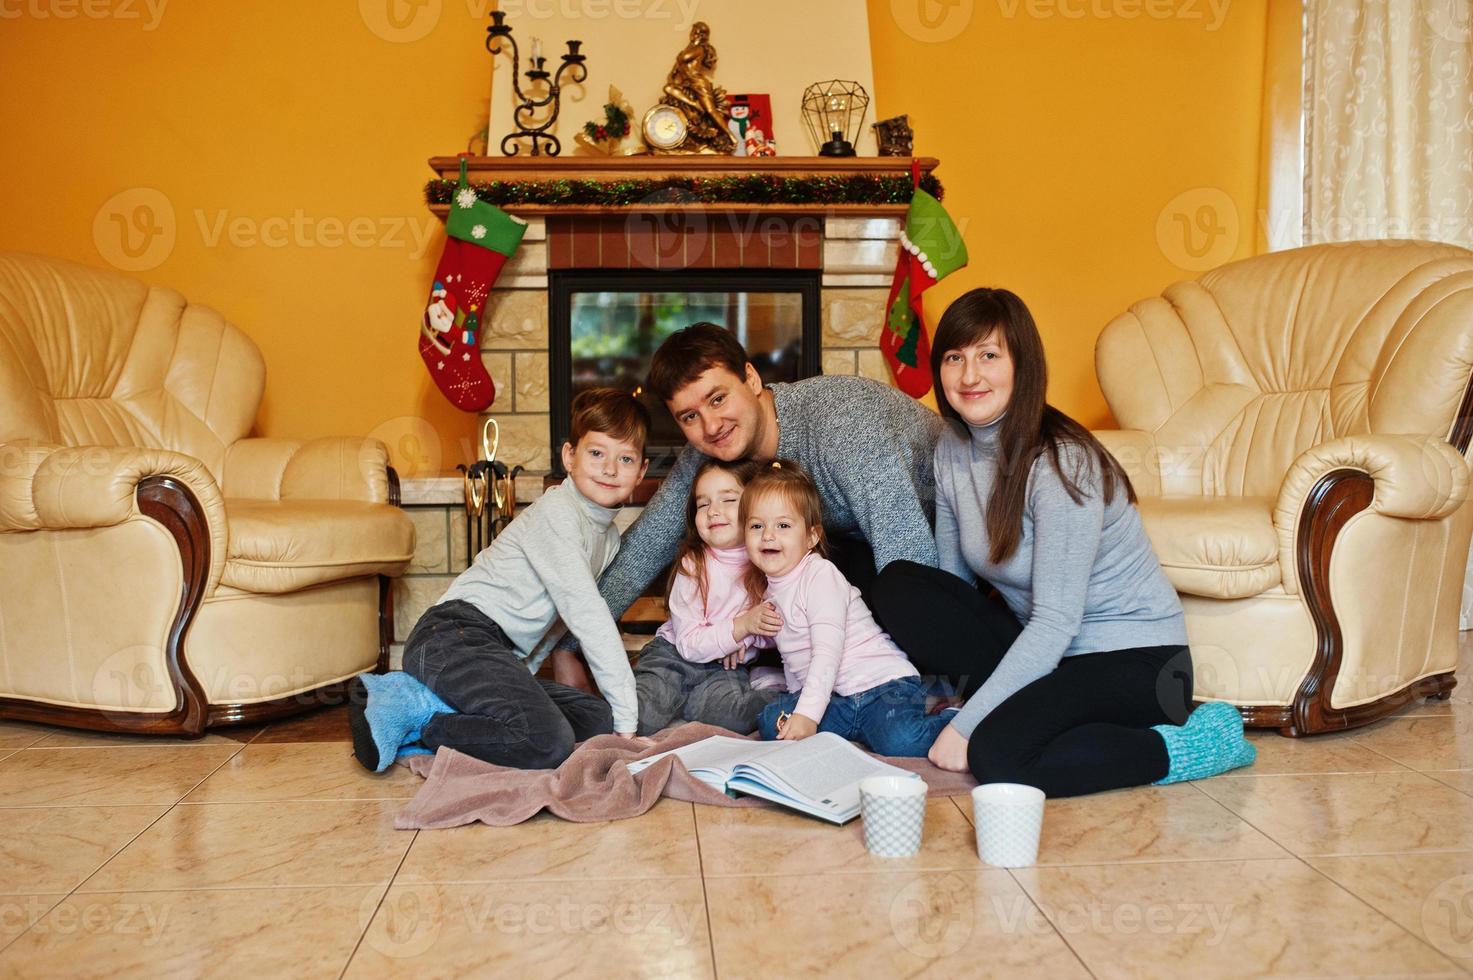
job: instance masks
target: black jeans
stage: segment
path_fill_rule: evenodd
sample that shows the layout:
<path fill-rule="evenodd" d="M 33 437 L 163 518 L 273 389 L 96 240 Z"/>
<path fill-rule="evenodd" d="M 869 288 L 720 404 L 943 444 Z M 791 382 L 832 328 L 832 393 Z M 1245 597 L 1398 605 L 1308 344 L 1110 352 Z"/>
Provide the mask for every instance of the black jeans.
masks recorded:
<path fill-rule="evenodd" d="M 1183 724 L 1191 710 L 1193 676 L 1189 649 L 1183 645 L 1124 649 L 1065 657 L 1054 671 L 1014 693 L 982 721 L 969 740 L 968 765 L 979 782 L 1017 782 L 1042 788 L 1049 797 L 1071 796 L 1156 782 L 1168 773 L 1168 760 L 1163 739 L 1150 726 Z M 894 641 L 907 653 L 923 675 L 948 680 L 962 696 L 970 696 L 991 675 L 1023 628 L 1005 606 L 950 573 L 906 561 L 895 561 L 879 574 L 873 591 L 877 614 Z"/>
<path fill-rule="evenodd" d="M 492 764 L 525 769 L 555 768 L 567 758 L 577 741 L 614 731 L 611 707 L 600 697 L 533 676 L 501 628 L 473 605 L 456 599 L 430 608 L 418 622 L 405 643 L 404 670 L 421 681 L 459 713 L 435 715 L 422 731 L 422 740 L 431 751 L 446 746 Z"/>
<path fill-rule="evenodd" d="M 638 735 L 652 735 L 679 719 L 718 726 L 744 735 L 756 730 L 758 717 L 764 707 L 778 696 L 779 692 L 754 690 L 751 686 L 748 667 L 739 666 L 731 670 L 723 669 L 721 662 L 695 663 L 683 659 L 674 645 L 657 636 L 643 648 L 634 669 L 638 698 Z"/>
<path fill-rule="evenodd" d="M 829 559 L 844 575 L 849 582 L 860 590 L 862 598 L 874 611 L 870 596 L 876 577 L 874 553 L 870 543 L 856 530 L 852 533 L 829 535 L 825 544 Z"/>

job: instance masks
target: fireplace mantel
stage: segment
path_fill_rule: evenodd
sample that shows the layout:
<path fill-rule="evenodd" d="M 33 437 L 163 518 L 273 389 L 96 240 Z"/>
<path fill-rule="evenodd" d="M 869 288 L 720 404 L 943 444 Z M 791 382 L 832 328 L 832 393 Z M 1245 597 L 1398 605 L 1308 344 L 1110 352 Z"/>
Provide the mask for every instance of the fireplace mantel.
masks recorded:
<path fill-rule="evenodd" d="M 717 155 L 651 155 L 623 157 L 582 156 L 536 157 L 464 157 L 471 183 L 497 181 L 593 180 L 611 182 L 623 179 L 657 179 L 675 177 L 728 177 L 751 174 L 791 177 L 871 175 L 893 177 L 910 175 L 911 157 L 741 157 Z M 907 204 L 876 204 L 708 203 L 700 202 L 653 204 L 643 202 L 625 208 L 597 205 L 542 205 L 520 204 L 508 208 L 519 215 L 532 216 L 617 213 L 636 208 L 641 211 L 768 212 L 795 213 L 814 212 L 836 216 L 903 217 Z M 429 159 L 429 166 L 441 179 L 456 180 L 462 156 L 440 156 Z M 937 158 L 917 157 L 923 175 L 939 167 Z M 443 220 L 449 205 L 431 205 L 430 209 Z"/>

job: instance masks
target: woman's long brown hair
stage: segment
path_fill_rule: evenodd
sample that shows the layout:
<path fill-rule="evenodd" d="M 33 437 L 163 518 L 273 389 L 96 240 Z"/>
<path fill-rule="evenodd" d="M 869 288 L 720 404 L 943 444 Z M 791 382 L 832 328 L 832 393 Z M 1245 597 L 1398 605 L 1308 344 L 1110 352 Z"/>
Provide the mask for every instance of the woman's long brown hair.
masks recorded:
<path fill-rule="evenodd" d="M 1027 500 L 1028 479 L 1034 462 L 1045 453 L 1069 496 L 1077 504 L 1083 501 L 1082 481 L 1088 474 L 1091 459 L 1099 469 L 1102 498 L 1108 504 L 1121 487 L 1132 504 L 1137 498 L 1126 472 L 1085 427 L 1047 403 L 1047 368 L 1042 340 L 1033 317 L 1021 298 L 1006 289 L 976 288 L 956 299 L 941 316 L 931 348 L 931 370 L 939 390 L 942 361 L 947 352 L 963 349 L 1000 331 L 1014 370 L 1013 389 L 998 431 L 998 474 L 989 496 L 984 521 L 990 545 L 989 560 L 996 565 L 1011 555 L 1018 547 Z M 1060 460 L 1060 446 L 1067 443 L 1083 449 L 1086 461 L 1069 474 Z M 941 390 L 937 392 L 938 409 L 951 424 L 966 427 Z"/>
<path fill-rule="evenodd" d="M 791 460 L 778 459 L 762 467 L 746 484 L 739 510 L 744 538 L 753 503 L 765 496 L 776 494 L 783 496 L 809 528 L 818 530 L 817 541 L 813 550 L 827 557 L 826 541 L 822 518 L 822 503 L 815 484 L 801 465 Z M 767 586 L 767 576 L 754 564 L 750 562 L 742 579 L 750 600 L 755 604 L 761 602 Z"/>
<path fill-rule="evenodd" d="M 744 489 L 762 465 L 745 459 L 729 462 L 709 457 L 696 471 L 686 509 L 685 533 L 680 542 L 667 579 L 665 594 L 667 608 L 677 577 L 684 573 L 696 578 L 703 614 L 708 603 L 708 577 L 706 571 L 706 546 L 700 537 L 695 524 L 696 504 L 696 485 L 707 472 L 718 469 L 728 472 Z M 745 532 L 743 528 L 741 539 L 744 545 Z"/>

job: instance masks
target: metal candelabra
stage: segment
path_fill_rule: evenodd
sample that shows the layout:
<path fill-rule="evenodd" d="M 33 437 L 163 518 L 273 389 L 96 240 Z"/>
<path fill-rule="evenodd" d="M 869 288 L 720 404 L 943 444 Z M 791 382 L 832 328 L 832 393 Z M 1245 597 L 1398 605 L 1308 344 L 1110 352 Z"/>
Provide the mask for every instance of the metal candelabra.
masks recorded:
<path fill-rule="evenodd" d="M 566 42 L 568 48 L 555 74 L 544 69 L 546 59 L 539 55 L 535 37 L 531 67 L 525 73 L 531 89 L 540 84 L 547 87 L 543 97 L 535 98 L 523 92 L 520 82 L 519 50 L 511 28 L 505 24 L 505 12 L 491 11 L 492 24 L 487 29 L 486 48 L 493 57 L 501 53 L 500 41 L 509 41 L 512 64 L 511 77 L 517 104 L 513 112 L 513 121 L 517 128 L 501 140 L 501 152 L 512 157 L 520 152 L 519 140 L 531 138 L 531 156 L 560 154 L 561 140 L 548 131 L 558 117 L 564 72 L 571 70 L 568 81 L 575 85 L 587 79 L 586 56 L 580 53 L 581 41 L 571 40 Z M 550 105 L 550 114 L 539 124 L 533 125 L 537 111 Z"/>

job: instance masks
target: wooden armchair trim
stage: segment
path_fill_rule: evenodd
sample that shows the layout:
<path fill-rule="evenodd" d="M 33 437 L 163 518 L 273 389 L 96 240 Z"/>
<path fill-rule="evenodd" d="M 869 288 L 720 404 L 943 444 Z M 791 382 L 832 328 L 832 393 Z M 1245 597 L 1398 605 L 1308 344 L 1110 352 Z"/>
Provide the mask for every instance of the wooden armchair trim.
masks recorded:
<path fill-rule="evenodd" d="M 178 610 L 168 632 L 164 653 L 167 682 L 173 689 L 176 707 L 167 713 L 61 706 L 13 698 L 0 698 L 0 717 L 98 731 L 148 735 L 180 735 L 198 738 L 204 731 L 209 710 L 204 689 L 193 675 L 183 655 L 185 638 L 202 601 L 210 565 L 210 539 L 204 511 L 194 495 L 184 483 L 170 476 L 151 476 L 140 480 L 134 493 L 140 514 L 159 522 L 172 536 L 180 552 L 182 583 Z"/>
<path fill-rule="evenodd" d="M 1316 644 L 1312 664 L 1289 706 L 1252 706 L 1242 708 L 1246 726 L 1277 728 L 1283 735 L 1300 736 L 1361 726 L 1392 713 L 1414 699 L 1424 697 L 1447 697 L 1457 682 L 1452 672 L 1425 677 L 1375 701 L 1344 708 L 1332 707 L 1331 696 L 1343 662 L 1344 639 L 1330 589 L 1329 573 L 1336 540 L 1350 519 L 1370 506 L 1374 492 L 1374 480 L 1362 470 L 1343 468 L 1326 473 L 1309 492 L 1296 534 L 1296 561 L 1303 597 L 1316 627 Z"/>

